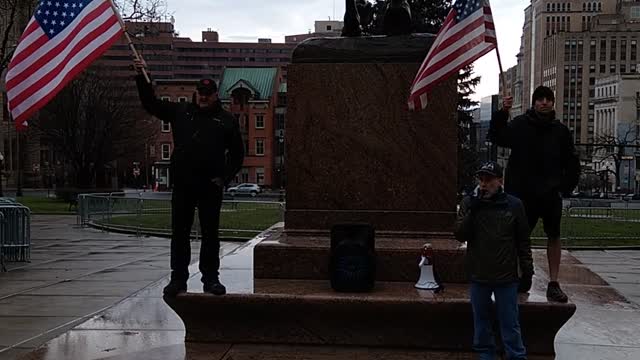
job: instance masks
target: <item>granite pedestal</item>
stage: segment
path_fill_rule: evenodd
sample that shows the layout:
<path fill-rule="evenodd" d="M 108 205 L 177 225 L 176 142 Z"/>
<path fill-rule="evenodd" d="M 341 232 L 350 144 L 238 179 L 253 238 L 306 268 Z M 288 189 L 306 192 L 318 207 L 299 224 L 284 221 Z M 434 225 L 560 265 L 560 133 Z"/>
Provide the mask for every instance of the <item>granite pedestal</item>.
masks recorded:
<path fill-rule="evenodd" d="M 432 354 L 433 359 L 470 358 L 473 334 L 472 317 L 464 270 L 464 250 L 451 234 L 455 220 L 457 159 L 456 80 L 454 76 L 433 88 L 427 110 L 415 112 L 408 111 L 407 101 L 411 83 L 433 40 L 429 34 L 401 37 L 317 39 L 306 41 L 295 49 L 288 74 L 287 169 L 287 199 L 284 228 L 273 229 L 263 234 L 254 248 L 254 291 L 250 294 L 237 294 L 220 297 L 187 293 L 166 301 L 185 322 L 187 342 L 234 343 L 261 343 L 286 345 L 383 347 L 403 351 L 417 349 Z M 362 294 L 335 293 L 330 289 L 328 269 L 330 246 L 329 231 L 334 224 L 352 222 L 369 223 L 376 229 L 377 281 L 373 292 Z M 575 312 L 575 304 L 550 304 L 538 294 L 520 299 L 523 331 L 530 353 L 545 359 L 553 358 L 555 334 Z M 437 293 L 415 290 L 420 252 L 425 241 L 433 244 L 436 271 L 445 285 L 444 291 Z"/>

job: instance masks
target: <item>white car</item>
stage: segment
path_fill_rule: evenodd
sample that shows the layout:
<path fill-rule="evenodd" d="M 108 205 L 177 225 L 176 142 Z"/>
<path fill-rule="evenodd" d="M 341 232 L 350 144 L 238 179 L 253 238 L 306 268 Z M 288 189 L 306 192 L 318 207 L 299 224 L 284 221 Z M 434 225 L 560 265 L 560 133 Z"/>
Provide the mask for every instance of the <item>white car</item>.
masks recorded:
<path fill-rule="evenodd" d="M 262 191 L 258 184 L 243 183 L 233 187 L 228 188 L 227 190 L 230 194 L 232 196 L 245 194 L 254 197 Z"/>

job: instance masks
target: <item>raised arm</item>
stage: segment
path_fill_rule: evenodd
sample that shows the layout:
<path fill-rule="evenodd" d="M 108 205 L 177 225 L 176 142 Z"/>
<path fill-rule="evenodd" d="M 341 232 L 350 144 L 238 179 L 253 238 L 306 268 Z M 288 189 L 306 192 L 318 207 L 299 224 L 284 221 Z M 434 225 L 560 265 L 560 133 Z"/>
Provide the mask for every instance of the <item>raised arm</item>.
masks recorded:
<path fill-rule="evenodd" d="M 509 114 L 513 101 L 512 97 L 506 97 L 503 102 L 503 108 L 493 113 L 490 123 L 489 138 L 491 142 L 500 146 L 503 147 L 511 148 L 513 140 L 511 123 L 508 122 Z"/>
<path fill-rule="evenodd" d="M 171 122 L 175 119 L 175 114 L 179 104 L 158 99 L 155 95 L 152 85 L 146 81 L 145 77 L 141 73 L 144 63 L 136 61 L 134 66 L 138 74 L 136 77 L 136 82 L 140 99 L 143 107 L 148 113 L 164 121 Z"/>

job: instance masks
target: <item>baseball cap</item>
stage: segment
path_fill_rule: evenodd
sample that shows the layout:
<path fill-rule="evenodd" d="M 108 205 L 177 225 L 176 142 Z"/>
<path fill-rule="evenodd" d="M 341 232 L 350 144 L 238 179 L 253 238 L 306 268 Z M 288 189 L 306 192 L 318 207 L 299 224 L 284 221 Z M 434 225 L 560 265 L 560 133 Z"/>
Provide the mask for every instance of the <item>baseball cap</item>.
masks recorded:
<path fill-rule="evenodd" d="M 197 86 L 196 88 L 199 94 L 211 95 L 217 91 L 217 86 L 214 80 L 209 78 L 204 78 L 199 81 Z"/>
<path fill-rule="evenodd" d="M 503 168 L 497 163 L 492 161 L 488 161 L 488 162 L 483 163 L 481 167 L 476 171 L 475 175 L 485 174 L 501 178 L 503 177 Z"/>

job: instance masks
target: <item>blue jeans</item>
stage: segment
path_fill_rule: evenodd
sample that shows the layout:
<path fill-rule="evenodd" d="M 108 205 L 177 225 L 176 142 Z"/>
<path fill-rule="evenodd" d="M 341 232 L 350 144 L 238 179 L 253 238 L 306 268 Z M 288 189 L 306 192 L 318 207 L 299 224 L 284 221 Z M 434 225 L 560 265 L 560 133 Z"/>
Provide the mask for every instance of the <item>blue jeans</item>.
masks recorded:
<path fill-rule="evenodd" d="M 526 359 L 526 351 L 522 340 L 519 321 L 518 296 L 517 292 L 518 284 L 512 283 L 495 285 L 491 284 L 484 284 L 472 282 L 470 288 L 470 295 L 474 320 L 474 333 L 473 350 L 480 354 L 479 360 L 495 360 L 496 354 L 496 347 L 492 330 L 491 308 L 492 304 L 491 295 L 495 294 L 496 311 L 499 322 L 501 335 L 508 360 L 521 360 Z"/>

